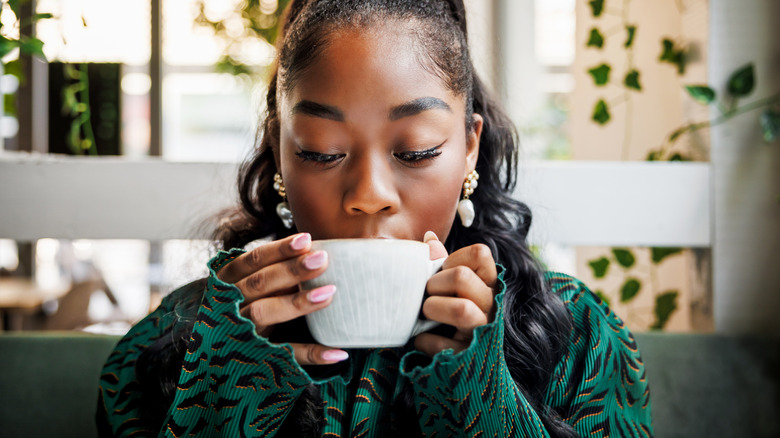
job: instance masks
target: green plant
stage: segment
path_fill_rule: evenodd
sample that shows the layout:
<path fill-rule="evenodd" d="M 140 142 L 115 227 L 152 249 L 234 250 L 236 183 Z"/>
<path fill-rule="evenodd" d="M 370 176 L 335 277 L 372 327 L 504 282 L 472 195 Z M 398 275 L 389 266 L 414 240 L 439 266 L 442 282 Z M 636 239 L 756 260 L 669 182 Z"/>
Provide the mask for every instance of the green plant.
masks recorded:
<path fill-rule="evenodd" d="M 659 330 L 663 329 L 678 306 L 677 301 L 679 294 L 679 290 L 670 290 L 660 291 L 658 287 L 657 274 L 658 267 L 669 257 L 681 253 L 684 249 L 675 247 L 653 247 L 640 249 L 612 248 L 609 253 L 588 262 L 594 277 L 599 280 L 608 276 L 611 267 L 615 266 L 622 271 L 621 275 L 624 279 L 619 290 L 619 299 L 622 304 L 630 303 L 644 290 L 650 290 L 654 298 L 653 312 L 655 319 L 650 328 L 654 330 Z M 651 262 L 649 269 L 650 286 L 646 285 L 636 277 L 639 267 L 637 263 L 637 251 L 648 251 Z M 610 298 L 601 290 L 594 291 L 601 299 L 610 304 Z"/>
<path fill-rule="evenodd" d="M 18 48 L 21 54 L 37 56 L 44 60 L 43 42 L 37 38 L 26 35 L 25 31 L 33 26 L 40 20 L 52 18 L 52 14 L 48 13 L 35 14 L 31 17 L 27 18 L 20 18 L 22 6 L 31 0 L 1 0 L 0 6 L 4 12 L 9 8 L 12 15 L 12 19 L 11 23 L 4 23 L 0 22 L 0 57 L 5 63 L 5 57 Z"/>
<path fill-rule="evenodd" d="M 689 161 L 688 157 L 672 147 L 682 136 L 720 124 L 740 114 L 763 109 L 758 122 L 765 142 L 774 142 L 780 135 L 780 93 L 745 104 L 740 102 L 752 93 L 756 83 L 753 64 L 748 64 L 738 69 L 730 75 L 724 95 L 720 100 L 714 88 L 708 85 L 690 85 L 685 88 L 690 97 L 702 104 L 715 106 L 720 115 L 710 120 L 689 123 L 673 130 L 667 135 L 661 146 L 649 152 L 646 159 L 650 161 Z M 625 35 L 624 47 L 626 56 L 627 73 L 622 79 L 623 95 L 615 99 L 598 98 L 594 105 L 591 120 L 600 125 L 605 125 L 612 120 L 611 110 L 620 105 L 625 105 L 626 121 L 622 158 L 626 159 L 631 140 L 630 123 L 632 117 L 631 92 L 642 92 L 640 73 L 633 66 L 633 49 L 637 36 L 637 26 L 628 21 L 630 2 L 623 2 L 622 10 L 611 10 L 605 7 L 605 0 L 590 0 L 591 15 L 597 20 L 604 13 L 620 16 L 622 21 L 619 25 L 605 30 L 595 25 L 589 32 L 586 49 L 602 50 L 613 36 L 621 33 Z M 611 267 L 617 265 L 625 271 L 618 295 L 621 303 L 630 303 L 643 291 L 650 290 L 654 297 L 654 312 L 656 320 L 650 328 L 662 330 L 677 307 L 678 290 L 660 291 L 655 280 L 651 280 L 652 285 L 646 285 L 632 275 L 637 268 L 634 264 L 639 251 L 650 251 L 650 278 L 654 279 L 658 265 L 669 256 L 682 252 L 682 248 L 612 248 L 609 253 L 597 256 L 588 262 L 595 278 L 604 278 Z M 664 36 L 660 42 L 660 53 L 657 61 L 674 67 L 678 75 L 684 75 L 688 58 L 688 50 L 684 43 Z M 604 87 L 614 82 L 612 65 L 605 60 L 587 70 L 596 87 Z M 604 291 L 596 291 L 604 300 L 609 301 Z M 678 10 L 684 9 L 683 5 L 677 3 Z"/>
<path fill-rule="evenodd" d="M 71 64 L 63 64 L 63 71 L 64 77 L 73 81 L 61 89 L 63 103 L 62 114 L 73 118 L 65 142 L 73 155 L 98 155 L 97 147 L 91 121 L 91 110 L 89 96 L 89 89 L 88 66 L 85 62 L 77 65 Z"/>
<path fill-rule="evenodd" d="M 690 134 L 700 130 L 721 124 L 740 114 L 763 109 L 757 124 L 762 131 L 762 136 L 765 142 L 770 143 L 780 138 L 780 93 L 745 104 L 740 105 L 740 100 L 745 98 L 751 94 L 756 84 L 754 65 L 750 63 L 733 72 L 728 79 L 725 95 L 720 101 L 714 88 L 708 85 L 690 85 L 685 88 L 688 94 L 696 101 L 702 104 L 714 106 L 720 114 L 717 118 L 698 122 L 688 123 L 674 130 L 667 135 L 663 144 L 656 150 L 650 151 L 647 161 L 670 160 L 680 157 L 679 153 L 675 154 L 671 153 L 674 144 L 684 134 Z"/>
<path fill-rule="evenodd" d="M 586 47 L 600 50 L 604 48 L 608 40 L 617 35 L 625 35 L 621 43 L 625 53 L 626 72 L 617 85 L 621 87 L 623 91 L 622 95 L 610 100 L 602 97 L 595 102 L 591 116 L 591 120 L 601 125 L 605 125 L 611 121 L 612 117 L 611 109 L 625 104 L 627 113 L 625 135 L 621 156 L 625 160 L 628 155 L 628 146 L 631 142 L 631 131 L 629 122 L 633 112 L 632 97 L 631 93 L 642 92 L 641 72 L 634 65 L 634 48 L 638 29 L 636 24 L 629 21 L 630 4 L 624 1 L 622 11 L 613 11 L 605 8 L 605 0 L 591 0 L 589 4 L 592 16 L 597 19 L 606 13 L 620 16 L 621 23 L 605 30 L 595 25 L 590 31 Z M 612 74 L 612 66 L 605 62 L 587 69 L 597 87 L 604 87 L 613 83 Z"/>
<path fill-rule="evenodd" d="M 15 51 L 22 55 L 28 55 L 47 60 L 43 51 L 43 41 L 29 35 L 29 30 L 40 20 L 52 18 L 52 14 L 47 13 L 35 14 L 31 17 L 22 18 L 22 6 L 31 0 L 1 0 L 0 9 L 3 13 L 5 21 L 0 21 L 0 62 L 3 74 L 9 74 L 17 77 L 19 82 L 23 84 L 25 80 L 23 76 L 21 62 L 19 58 L 7 60 Z M 15 95 L 4 95 L 4 114 L 16 115 Z"/>
<path fill-rule="evenodd" d="M 238 76 L 243 75 L 251 77 L 257 73 L 254 68 L 246 64 L 237 53 L 241 45 L 252 39 L 259 40 L 274 45 L 276 41 L 281 23 L 282 14 L 290 0 L 248 0 L 237 2 L 235 8 L 226 16 L 215 18 L 208 18 L 206 0 L 198 0 L 197 5 L 199 12 L 196 23 L 211 29 L 216 36 L 226 43 L 221 57 L 216 65 L 217 71 L 228 73 Z"/>
<path fill-rule="evenodd" d="M 32 27 L 41 20 L 54 18 L 51 13 L 36 13 L 29 17 L 23 16 L 22 7 L 31 0 L 1 0 L 2 11 L 10 10 L 12 18 L 10 23 L 0 23 L 0 59 L 3 64 L 3 71 L 7 74 L 11 74 L 17 77 L 20 83 L 24 83 L 26 79 L 23 74 L 22 64 L 24 58 L 20 57 L 9 62 L 5 62 L 7 57 L 17 50 L 20 55 L 29 55 L 47 62 L 43 47 L 43 41 L 30 35 Z M 73 118 L 68 136 L 64 139 L 70 150 L 75 155 L 87 154 L 96 155 L 97 151 L 95 140 L 91 125 L 91 111 L 89 103 L 89 84 L 86 64 L 75 65 L 69 64 L 63 64 L 64 76 L 73 81 L 61 90 L 64 104 L 62 109 L 62 113 Z M 15 95 L 7 95 L 4 100 L 5 114 L 16 115 Z"/>

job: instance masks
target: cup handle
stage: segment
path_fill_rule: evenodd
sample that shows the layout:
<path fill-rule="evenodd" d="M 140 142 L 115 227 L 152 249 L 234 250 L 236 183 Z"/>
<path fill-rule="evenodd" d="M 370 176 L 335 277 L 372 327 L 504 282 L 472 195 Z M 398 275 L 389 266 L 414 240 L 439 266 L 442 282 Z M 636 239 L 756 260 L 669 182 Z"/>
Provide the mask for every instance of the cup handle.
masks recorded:
<path fill-rule="evenodd" d="M 423 320 L 418 320 L 415 324 L 412 333 L 412 337 L 429 330 L 441 324 L 437 321 Z M 431 276 L 440 270 L 443 264 L 447 257 L 442 258 L 430 261 L 430 268 L 429 277 Z"/>

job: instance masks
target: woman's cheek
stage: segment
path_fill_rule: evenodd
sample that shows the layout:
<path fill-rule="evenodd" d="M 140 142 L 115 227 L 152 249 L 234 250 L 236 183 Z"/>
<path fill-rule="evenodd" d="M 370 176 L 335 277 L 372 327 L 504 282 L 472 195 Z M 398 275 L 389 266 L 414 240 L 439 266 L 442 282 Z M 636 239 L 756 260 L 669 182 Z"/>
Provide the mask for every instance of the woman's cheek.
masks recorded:
<path fill-rule="evenodd" d="M 461 187 L 459 179 L 439 177 L 437 182 L 426 184 L 414 191 L 416 195 L 414 205 L 410 206 L 418 223 L 415 228 L 423 233 L 429 230 L 436 232 L 440 239 L 444 240 L 449 233 L 456 213 Z"/>

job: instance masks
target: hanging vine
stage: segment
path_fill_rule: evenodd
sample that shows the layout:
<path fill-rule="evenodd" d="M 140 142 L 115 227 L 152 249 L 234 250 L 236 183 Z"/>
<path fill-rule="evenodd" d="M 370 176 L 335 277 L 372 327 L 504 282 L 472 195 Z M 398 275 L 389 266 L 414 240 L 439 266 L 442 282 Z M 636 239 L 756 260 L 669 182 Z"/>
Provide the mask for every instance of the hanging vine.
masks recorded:
<path fill-rule="evenodd" d="M 618 267 L 622 280 L 617 295 L 621 303 L 628 304 L 635 300 L 643 290 L 649 290 L 653 297 L 653 314 L 655 319 L 651 325 L 651 329 L 662 330 L 678 307 L 679 290 L 661 291 L 657 279 L 658 268 L 668 257 L 682 253 L 683 248 L 653 248 L 611 248 L 609 252 L 588 261 L 594 277 L 598 279 L 606 278 L 612 266 Z M 606 9 L 605 0 L 590 0 L 589 4 L 592 16 L 597 21 L 605 13 L 620 17 L 620 24 L 610 29 L 604 30 L 597 25 L 590 30 L 586 48 L 601 50 L 618 35 L 624 35 L 621 44 L 625 54 L 626 72 L 617 84 L 623 90 L 620 96 L 610 100 L 603 96 L 595 102 L 591 116 L 592 120 L 602 126 L 610 122 L 615 108 L 625 105 L 625 123 L 621 154 L 622 161 L 628 159 L 629 148 L 632 143 L 631 126 L 633 119 L 633 93 L 642 92 L 641 73 L 636 67 L 634 61 L 634 50 L 636 41 L 640 36 L 638 32 L 638 25 L 630 20 L 630 0 L 623 0 L 621 9 Z M 661 51 L 658 61 L 675 65 L 680 76 L 685 70 L 685 50 L 667 37 L 661 40 Z M 613 83 L 611 78 L 613 71 L 609 61 L 605 60 L 587 70 L 596 87 L 605 87 Z M 650 285 L 645 285 L 641 279 L 636 276 L 637 264 L 637 251 L 647 251 L 651 262 L 646 272 L 650 279 Z M 601 289 L 594 291 L 609 304 L 609 298 Z"/>

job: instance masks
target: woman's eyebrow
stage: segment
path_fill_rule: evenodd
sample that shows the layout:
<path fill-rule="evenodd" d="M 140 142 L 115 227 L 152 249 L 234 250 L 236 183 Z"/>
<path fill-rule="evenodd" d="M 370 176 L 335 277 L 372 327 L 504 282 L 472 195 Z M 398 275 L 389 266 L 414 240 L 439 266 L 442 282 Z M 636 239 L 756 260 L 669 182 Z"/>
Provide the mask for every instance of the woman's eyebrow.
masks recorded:
<path fill-rule="evenodd" d="M 306 100 L 302 100 L 295 105 L 292 110 L 292 114 L 303 114 L 315 117 L 323 118 L 340 122 L 344 122 L 345 118 L 343 112 L 336 107 L 322 104 Z"/>
<path fill-rule="evenodd" d="M 443 109 L 452 112 L 451 108 L 447 103 L 440 99 L 435 97 L 422 97 L 402 104 L 392 108 L 389 114 L 389 119 L 394 121 L 404 117 L 415 115 L 427 110 L 436 109 Z"/>

